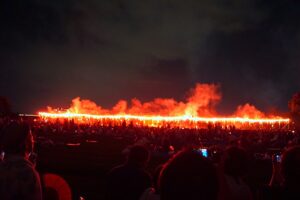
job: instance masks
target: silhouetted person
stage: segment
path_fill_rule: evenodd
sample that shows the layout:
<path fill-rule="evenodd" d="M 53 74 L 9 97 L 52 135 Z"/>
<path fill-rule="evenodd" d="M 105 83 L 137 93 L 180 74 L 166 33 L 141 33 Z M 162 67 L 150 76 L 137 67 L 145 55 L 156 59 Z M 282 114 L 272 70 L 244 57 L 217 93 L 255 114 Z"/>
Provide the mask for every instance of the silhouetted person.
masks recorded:
<path fill-rule="evenodd" d="M 4 158 L 0 162 L 0 200 L 13 200 L 17 199 L 28 200 L 38 200 L 42 199 L 41 184 L 39 175 L 35 169 L 33 163 L 29 160 L 30 154 L 33 149 L 33 138 L 30 131 L 29 127 L 23 124 L 19 124 L 14 122 L 5 127 L 1 132 L 0 137 L 1 151 L 4 152 Z"/>
<path fill-rule="evenodd" d="M 160 173 L 163 167 L 163 165 L 159 165 L 155 170 L 153 174 L 153 187 L 148 188 L 144 191 L 142 196 L 141 196 L 140 200 L 160 200 L 158 181 L 159 179 Z"/>
<path fill-rule="evenodd" d="M 283 186 L 289 189 L 299 189 L 300 187 L 300 146 L 297 146 L 289 148 L 284 154 L 283 153 L 281 168 L 282 175 L 284 179 Z"/>
<path fill-rule="evenodd" d="M 213 200 L 217 199 L 218 187 L 218 181 L 217 174 L 216 170 L 214 166 L 208 159 L 204 157 L 196 151 L 192 150 L 186 150 L 181 152 L 180 152 L 170 159 L 163 168 L 160 175 L 159 182 L 161 200 L 182 200 L 186 199 L 193 200 Z"/>
<path fill-rule="evenodd" d="M 138 200 L 144 191 L 151 186 L 151 179 L 148 173 L 144 169 L 149 159 L 149 153 L 147 149 L 142 146 L 134 146 L 130 148 L 126 163 L 120 166 L 113 168 L 109 173 L 107 179 L 107 199 L 112 200 L 128 199 L 129 200 Z"/>
<path fill-rule="evenodd" d="M 297 131 L 300 132 L 300 92 L 296 93 L 295 93 L 288 103 L 288 106 L 290 110 L 290 115 L 291 119 L 294 123 L 294 125 Z"/>
<path fill-rule="evenodd" d="M 158 166 L 157 167 L 154 172 L 153 177 L 153 186 L 157 194 L 158 192 L 159 194 L 159 178 L 162 168 L 163 170 L 163 166 L 162 164 Z"/>
<path fill-rule="evenodd" d="M 221 171 L 220 175 L 221 181 L 221 193 L 219 199 L 242 200 L 250 200 L 254 198 L 252 194 L 249 186 L 245 183 L 243 179 L 248 170 L 249 160 L 248 156 L 246 151 L 239 147 L 231 146 L 226 149 L 222 158 L 221 165 Z"/>
<path fill-rule="evenodd" d="M 284 152 L 282 156 L 281 163 L 276 162 L 273 158 L 273 171 L 272 178 L 269 185 L 269 190 L 265 191 L 262 196 L 262 199 L 282 200 L 285 199 L 300 199 L 300 146 L 291 147 Z"/>

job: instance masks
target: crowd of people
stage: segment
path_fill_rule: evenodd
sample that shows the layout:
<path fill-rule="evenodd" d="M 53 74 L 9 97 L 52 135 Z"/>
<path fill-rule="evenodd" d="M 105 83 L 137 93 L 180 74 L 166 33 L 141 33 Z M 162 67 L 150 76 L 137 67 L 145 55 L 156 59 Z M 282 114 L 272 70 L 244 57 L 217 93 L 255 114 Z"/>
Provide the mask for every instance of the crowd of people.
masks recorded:
<path fill-rule="evenodd" d="M 123 151 L 127 158 L 125 163 L 110 170 L 105 178 L 105 199 L 121 199 L 144 200 L 159 199 L 163 200 L 174 199 L 231 199 L 235 200 L 242 199 L 300 199 L 300 194 L 297 190 L 300 185 L 300 132 L 286 128 L 282 129 L 239 130 L 232 127 L 226 128 L 216 125 L 203 129 L 196 129 L 141 127 L 136 127 L 131 125 L 115 126 L 103 126 L 95 124 L 76 124 L 68 122 L 62 123 L 51 123 L 39 120 L 1 119 L 0 124 L 0 147 L 1 151 L 0 172 L 0 199 L 59 199 L 58 195 L 54 195 L 46 189 L 43 178 L 35 168 L 35 155 L 34 146 L 44 145 L 45 138 L 51 141 L 51 145 L 56 145 L 73 140 L 83 142 L 88 139 L 99 140 L 103 138 L 116 138 L 127 141 L 131 145 Z M 259 168 L 253 167 L 255 160 L 268 160 L 272 166 L 268 183 L 258 183 L 251 180 L 252 175 L 260 172 Z M 157 165 L 155 172 L 149 172 L 146 167 L 150 157 L 163 156 L 168 160 Z"/>
<path fill-rule="evenodd" d="M 60 141 L 60 143 L 66 143 L 72 141 L 78 143 L 82 143 L 88 140 L 100 140 L 104 138 L 116 138 L 125 141 L 129 144 L 137 144 L 145 146 L 153 154 L 168 155 L 186 147 L 203 147 L 209 149 L 208 153 L 212 159 L 219 160 L 221 152 L 229 145 L 237 145 L 241 146 L 250 154 L 259 159 L 270 159 L 274 153 L 282 151 L 283 149 L 300 143 L 300 136 L 295 130 L 288 127 L 282 128 L 263 128 L 259 130 L 246 130 L 236 129 L 235 127 L 223 128 L 217 124 L 211 125 L 210 123 L 207 128 L 197 129 L 170 128 L 166 127 L 137 127 L 130 124 L 121 126 L 102 126 L 98 124 L 75 124 L 67 121 L 64 123 L 50 123 L 42 120 L 34 123 L 32 127 L 37 136 L 37 140 L 43 143 L 55 145 L 55 141 Z"/>

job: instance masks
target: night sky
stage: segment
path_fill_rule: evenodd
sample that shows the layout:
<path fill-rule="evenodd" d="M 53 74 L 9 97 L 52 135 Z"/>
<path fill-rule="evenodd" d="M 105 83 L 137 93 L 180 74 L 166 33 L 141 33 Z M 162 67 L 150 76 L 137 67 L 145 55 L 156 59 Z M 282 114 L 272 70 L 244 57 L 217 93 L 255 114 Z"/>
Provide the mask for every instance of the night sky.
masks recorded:
<path fill-rule="evenodd" d="M 0 2 L 0 18 L 1 22 L 0 41 L 0 96 L 6 96 L 11 102 L 14 111 L 32 113 L 49 105 L 56 107 L 68 107 L 72 99 L 78 96 L 90 99 L 105 107 L 111 107 L 120 99 L 128 100 L 135 97 L 143 101 L 149 101 L 156 97 L 172 97 L 178 100 L 184 100 L 189 89 L 197 83 L 220 83 L 223 98 L 218 107 L 219 113 L 231 113 L 237 105 L 249 102 L 264 111 L 275 109 L 287 111 L 287 103 L 293 93 L 300 91 L 300 0 L 236 0 L 232 1 L 198 0 L 156 0 L 144 1 L 102 0 L 5 0 Z"/>

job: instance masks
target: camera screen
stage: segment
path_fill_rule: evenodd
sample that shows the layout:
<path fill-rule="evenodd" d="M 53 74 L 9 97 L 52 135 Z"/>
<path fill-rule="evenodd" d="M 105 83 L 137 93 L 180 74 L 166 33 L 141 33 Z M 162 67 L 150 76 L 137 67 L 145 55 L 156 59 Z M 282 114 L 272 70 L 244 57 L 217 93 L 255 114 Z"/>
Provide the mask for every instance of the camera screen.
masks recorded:
<path fill-rule="evenodd" d="M 276 160 L 277 162 L 281 162 L 281 157 L 278 153 L 276 156 Z"/>
<path fill-rule="evenodd" d="M 207 149 L 201 149 L 202 156 L 207 157 L 208 157 L 208 154 Z"/>

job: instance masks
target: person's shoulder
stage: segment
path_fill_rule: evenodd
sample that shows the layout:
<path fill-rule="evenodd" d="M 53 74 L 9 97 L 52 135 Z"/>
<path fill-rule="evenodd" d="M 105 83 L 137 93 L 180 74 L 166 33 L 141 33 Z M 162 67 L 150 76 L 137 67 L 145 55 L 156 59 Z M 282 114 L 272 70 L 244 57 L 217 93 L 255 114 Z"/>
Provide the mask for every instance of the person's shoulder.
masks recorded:
<path fill-rule="evenodd" d="M 25 173 L 32 174 L 36 175 L 37 173 L 33 166 L 33 164 L 29 161 L 24 158 L 15 157 L 15 158 L 5 160 L 1 162 L 0 163 L 0 168 L 1 170 L 10 171 L 14 171 L 16 174 L 21 173 Z"/>
<path fill-rule="evenodd" d="M 23 197 L 19 199 L 40 199 L 41 195 L 40 182 L 40 178 L 38 172 L 36 171 L 31 163 L 25 159 L 21 159 L 17 158 L 2 163 L 3 171 L 1 171 L 0 177 L 0 181 L 4 181 L 7 185 L 9 182 L 9 191 L 15 192 L 8 195 L 13 196 L 17 194 L 21 197 Z"/>
<path fill-rule="evenodd" d="M 35 169 L 32 164 L 28 161 L 18 168 L 17 173 L 17 177 L 25 182 L 39 182 L 39 174 Z"/>
<path fill-rule="evenodd" d="M 114 175 L 117 174 L 121 173 L 126 170 L 126 166 L 124 165 L 119 165 L 117 166 L 112 168 L 107 174 L 108 177 L 109 175 L 109 177 Z"/>

